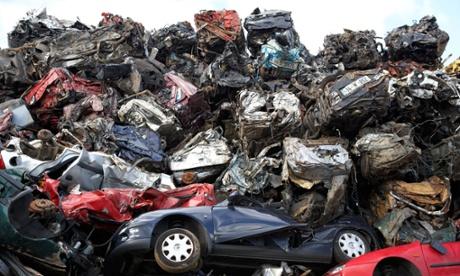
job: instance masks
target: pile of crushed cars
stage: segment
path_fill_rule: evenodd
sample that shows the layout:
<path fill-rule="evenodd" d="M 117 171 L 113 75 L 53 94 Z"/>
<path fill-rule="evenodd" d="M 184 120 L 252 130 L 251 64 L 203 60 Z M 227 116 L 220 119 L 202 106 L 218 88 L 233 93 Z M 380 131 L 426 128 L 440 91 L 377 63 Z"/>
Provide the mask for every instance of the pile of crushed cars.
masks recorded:
<path fill-rule="evenodd" d="M 180 262 L 198 244 L 186 234 L 196 229 L 201 246 L 211 251 L 233 252 L 236 243 L 270 247 L 269 241 L 241 235 L 245 231 L 257 238 L 265 231 L 322 228 L 353 214 L 362 217 L 376 233 L 369 235 L 373 249 L 421 240 L 455 241 L 460 225 L 460 103 L 460 60 L 443 69 L 441 58 L 450 36 L 438 27 L 435 17 L 426 16 L 416 23 L 395 28 L 381 42 L 373 31 L 345 31 L 326 36 L 323 48 L 315 57 L 301 44 L 289 11 L 257 9 L 242 21 L 234 10 L 202 11 L 195 15 L 195 28 L 185 21 L 150 32 L 133 19 L 104 12 L 98 26 L 89 26 L 79 21 L 61 20 L 44 12 L 28 14 L 8 35 L 9 48 L 0 49 L 0 138 L 2 146 L 0 163 L 1 249 L 0 270 L 17 275 L 116 275 L 134 275 L 164 272 L 186 273 Z M 280 255 L 270 256 L 277 266 L 262 265 L 253 275 L 308 275 L 314 272 Z M 168 258 L 168 239 L 184 239 L 185 255 L 162 260 L 155 250 L 155 238 L 179 225 L 188 230 L 166 237 L 162 250 Z M 140 225 L 149 220 L 157 220 L 169 212 L 174 217 L 147 233 L 151 237 L 145 254 L 118 244 L 144 233 Z M 302 231 L 291 238 L 272 237 L 272 243 L 285 249 L 291 246 L 297 249 L 319 237 Z M 192 265 L 195 274 L 219 275 L 207 266 L 208 258 L 202 258 Z M 281 215 L 272 217 L 270 227 L 258 212 L 272 208 Z M 198 225 L 207 218 L 210 206 L 214 206 L 213 221 L 203 222 L 210 235 L 203 235 Z M 109 256 L 123 253 L 138 257 L 127 258 L 110 260 Z M 248 221 L 235 215 L 242 203 L 249 210 L 241 213 Z M 214 248 L 205 242 L 209 239 L 227 244 Z M 218 207 L 224 205 L 235 213 L 224 213 Z M 196 220 L 186 222 L 190 212 Z M 156 264 L 143 266 L 149 260 Z"/>

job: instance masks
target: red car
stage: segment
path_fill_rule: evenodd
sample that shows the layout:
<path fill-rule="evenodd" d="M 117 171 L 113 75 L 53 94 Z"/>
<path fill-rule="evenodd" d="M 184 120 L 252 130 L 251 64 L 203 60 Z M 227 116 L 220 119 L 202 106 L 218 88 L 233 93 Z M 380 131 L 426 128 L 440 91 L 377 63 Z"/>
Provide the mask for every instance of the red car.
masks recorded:
<path fill-rule="evenodd" d="M 337 266 L 327 272 L 324 276 L 389 276 L 398 275 L 411 276 L 440 275 L 444 276 L 453 275 L 460 275 L 460 242 L 448 242 L 444 243 L 434 242 L 430 244 L 426 243 L 414 242 L 406 245 L 397 246 L 371 252 L 353 259 L 342 265 Z"/>

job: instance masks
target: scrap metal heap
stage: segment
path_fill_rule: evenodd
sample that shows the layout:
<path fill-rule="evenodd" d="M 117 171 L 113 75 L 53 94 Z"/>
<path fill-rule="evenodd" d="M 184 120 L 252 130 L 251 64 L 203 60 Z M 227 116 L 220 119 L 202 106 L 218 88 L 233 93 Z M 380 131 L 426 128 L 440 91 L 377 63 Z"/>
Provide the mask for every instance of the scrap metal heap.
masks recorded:
<path fill-rule="evenodd" d="M 402 26 L 393 30 L 378 44 L 375 31 L 350 31 L 326 36 L 323 50 L 313 57 L 301 43 L 289 11 L 255 9 L 242 23 L 236 10 L 202 11 L 195 15 L 196 33 L 189 22 L 182 22 L 149 32 L 139 22 L 106 12 L 97 27 L 58 19 L 43 12 L 29 14 L 8 35 L 10 48 L 0 49 L 0 137 L 2 145 L 0 166 L 12 175 L 23 175 L 22 182 L 36 190 L 45 205 L 58 207 L 65 218 L 84 226 L 94 225 L 111 234 L 116 226 L 144 212 L 167 208 L 213 205 L 235 191 L 267 203 L 279 203 L 279 209 L 297 220 L 320 226 L 346 213 L 354 212 L 362 215 L 379 230 L 388 246 L 423 239 L 455 240 L 460 226 L 460 68 L 458 60 L 442 71 L 440 59 L 449 39 L 448 34 L 439 28 L 434 17 L 427 16 L 411 26 Z M 0 190 L 2 199 L 11 196 L 10 191 Z"/>

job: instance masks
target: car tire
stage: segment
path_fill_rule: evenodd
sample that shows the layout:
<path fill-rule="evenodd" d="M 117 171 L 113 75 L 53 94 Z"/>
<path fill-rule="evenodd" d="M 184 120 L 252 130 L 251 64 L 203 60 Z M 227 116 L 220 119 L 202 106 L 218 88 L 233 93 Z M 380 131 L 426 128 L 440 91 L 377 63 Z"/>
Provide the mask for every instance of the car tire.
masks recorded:
<path fill-rule="evenodd" d="M 189 230 L 181 228 L 174 228 L 166 231 L 159 235 L 155 243 L 154 254 L 157 265 L 166 272 L 174 274 L 187 272 L 196 270 L 200 267 L 201 253 L 200 242 L 196 236 Z"/>
<path fill-rule="evenodd" d="M 341 230 L 337 235 L 334 241 L 334 249 L 333 247 L 335 261 L 338 263 L 343 263 L 348 261 L 353 258 L 357 257 L 369 252 L 371 250 L 369 241 L 364 235 L 356 231 L 352 230 Z"/>

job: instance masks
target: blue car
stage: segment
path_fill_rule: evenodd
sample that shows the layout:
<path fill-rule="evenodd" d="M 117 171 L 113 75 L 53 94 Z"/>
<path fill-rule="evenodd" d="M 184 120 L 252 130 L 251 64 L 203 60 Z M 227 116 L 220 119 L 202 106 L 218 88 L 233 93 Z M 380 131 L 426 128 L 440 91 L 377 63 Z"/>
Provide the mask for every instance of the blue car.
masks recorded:
<path fill-rule="evenodd" d="M 105 262 L 105 275 L 135 275 L 149 267 L 156 267 L 168 273 L 178 273 L 193 272 L 199 270 L 202 264 L 251 267 L 256 267 L 263 263 L 278 263 L 282 261 L 297 264 L 312 264 L 327 265 L 344 262 L 380 247 L 380 243 L 373 229 L 360 217 L 351 215 L 342 217 L 316 229 L 312 229 L 308 224 L 299 223 L 279 210 L 268 207 L 252 199 L 235 194 L 216 206 L 208 207 L 182 208 L 157 211 L 146 213 L 120 227 L 111 242 Z"/>

